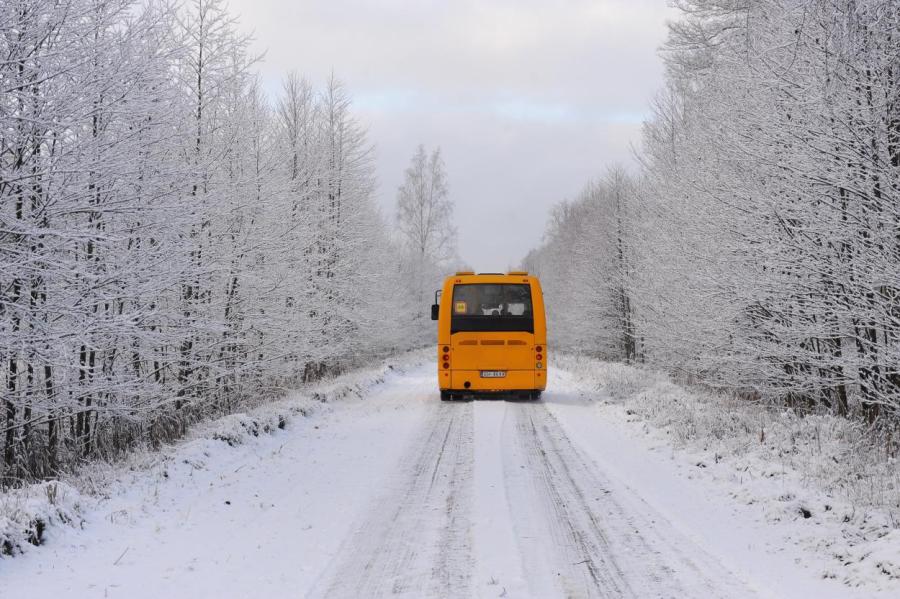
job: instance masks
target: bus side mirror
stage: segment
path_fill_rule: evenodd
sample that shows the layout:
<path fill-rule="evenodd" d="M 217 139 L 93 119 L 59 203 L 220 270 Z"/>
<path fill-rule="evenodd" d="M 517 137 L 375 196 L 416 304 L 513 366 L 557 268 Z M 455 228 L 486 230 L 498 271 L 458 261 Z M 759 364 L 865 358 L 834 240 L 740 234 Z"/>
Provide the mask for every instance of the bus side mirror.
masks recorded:
<path fill-rule="evenodd" d="M 439 304 L 433 304 L 431 307 L 431 320 L 435 321 L 439 319 Z"/>

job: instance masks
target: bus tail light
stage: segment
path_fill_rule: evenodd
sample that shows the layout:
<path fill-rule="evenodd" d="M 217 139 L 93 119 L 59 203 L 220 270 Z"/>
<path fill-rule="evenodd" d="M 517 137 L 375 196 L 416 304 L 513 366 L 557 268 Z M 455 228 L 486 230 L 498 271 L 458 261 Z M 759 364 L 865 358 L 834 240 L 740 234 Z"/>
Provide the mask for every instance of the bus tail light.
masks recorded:
<path fill-rule="evenodd" d="M 445 354 L 449 353 L 449 349 L 451 349 L 447 346 L 445 346 L 443 347 L 443 351 Z"/>
<path fill-rule="evenodd" d="M 450 359 L 448 354 L 444 354 L 443 356 L 443 360 L 444 362 L 448 362 L 449 360 Z"/>
<path fill-rule="evenodd" d="M 443 364 L 443 368 L 445 369 L 449 369 L 449 364 L 448 362 L 444 362 Z"/>
<path fill-rule="evenodd" d="M 536 355 L 536 360 L 541 361 L 543 357 L 540 353 Z"/>
<path fill-rule="evenodd" d="M 542 364 L 541 362 L 537 362 L 536 367 L 537 369 L 541 369 L 542 368 Z"/>
<path fill-rule="evenodd" d="M 536 352 L 542 352 L 543 349 L 542 346 L 538 346 L 535 348 Z"/>

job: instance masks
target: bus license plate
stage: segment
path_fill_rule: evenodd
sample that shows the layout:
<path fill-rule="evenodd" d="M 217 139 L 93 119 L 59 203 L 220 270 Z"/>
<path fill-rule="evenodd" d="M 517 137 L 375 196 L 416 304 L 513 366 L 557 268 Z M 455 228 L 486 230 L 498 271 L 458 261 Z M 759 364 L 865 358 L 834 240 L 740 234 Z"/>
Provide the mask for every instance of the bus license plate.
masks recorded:
<path fill-rule="evenodd" d="M 506 371 L 481 371 L 481 378 L 504 378 L 506 375 Z"/>

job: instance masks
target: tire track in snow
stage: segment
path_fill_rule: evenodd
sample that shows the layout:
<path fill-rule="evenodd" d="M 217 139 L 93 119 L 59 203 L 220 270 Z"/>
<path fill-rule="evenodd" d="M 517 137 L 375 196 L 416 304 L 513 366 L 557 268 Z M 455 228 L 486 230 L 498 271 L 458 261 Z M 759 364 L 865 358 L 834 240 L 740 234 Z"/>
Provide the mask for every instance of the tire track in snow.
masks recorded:
<path fill-rule="evenodd" d="M 308 596 L 316 597 L 455 596 L 467 595 L 470 584 L 471 539 L 469 521 L 473 456 L 473 407 L 471 403 L 442 403 L 436 405 L 424 433 L 408 450 L 401 462 L 394 488 L 373 505 L 358 528 L 344 543 L 324 587 L 313 589 Z"/>
<path fill-rule="evenodd" d="M 611 485 L 596 465 L 576 448 L 545 404 L 521 404 L 517 411 L 516 428 L 528 469 L 535 482 L 555 547 L 556 567 L 563 596 L 570 597 L 673 597 L 724 598 L 754 596 L 733 575 L 703 549 L 682 536 L 663 518 L 637 497 L 625 497 Z"/>
<path fill-rule="evenodd" d="M 556 563 L 547 567 L 555 567 L 565 597 L 629 597 L 634 595 L 617 562 L 605 534 L 585 500 L 583 493 L 566 462 L 572 458 L 572 451 L 561 452 L 555 441 L 547 433 L 544 416 L 547 412 L 544 404 L 519 404 L 516 411 L 517 440 L 521 445 L 528 472 L 535 479 L 541 510 L 545 515 L 555 549 L 549 554 L 556 557 Z M 603 491 L 589 479 L 585 481 L 598 493 Z"/>

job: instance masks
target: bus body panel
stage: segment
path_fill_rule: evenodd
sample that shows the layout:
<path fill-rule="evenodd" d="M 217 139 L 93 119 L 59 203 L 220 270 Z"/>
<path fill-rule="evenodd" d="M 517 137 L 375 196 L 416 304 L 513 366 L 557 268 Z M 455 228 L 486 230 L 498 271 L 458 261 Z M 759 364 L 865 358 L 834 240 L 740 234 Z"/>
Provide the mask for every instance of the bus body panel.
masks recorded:
<path fill-rule="evenodd" d="M 450 343 L 453 369 L 504 370 L 534 370 L 534 349 L 533 334 L 521 332 L 460 332 L 453 335 Z"/>
<path fill-rule="evenodd" d="M 547 361 L 546 326 L 542 292 L 538 278 L 528 275 L 454 275 L 447 278 L 444 283 L 438 315 L 438 381 L 441 390 L 464 394 L 474 392 L 497 393 L 507 391 L 543 391 L 546 386 L 546 365 Z M 461 331 L 451 334 L 452 307 L 455 286 L 474 284 L 526 284 L 530 286 L 532 307 L 533 331 Z M 505 376 L 498 378 L 486 378 L 481 375 L 485 371 L 501 371 Z M 443 361 L 444 356 L 449 356 L 449 360 Z M 540 363 L 536 356 L 541 355 Z"/>

